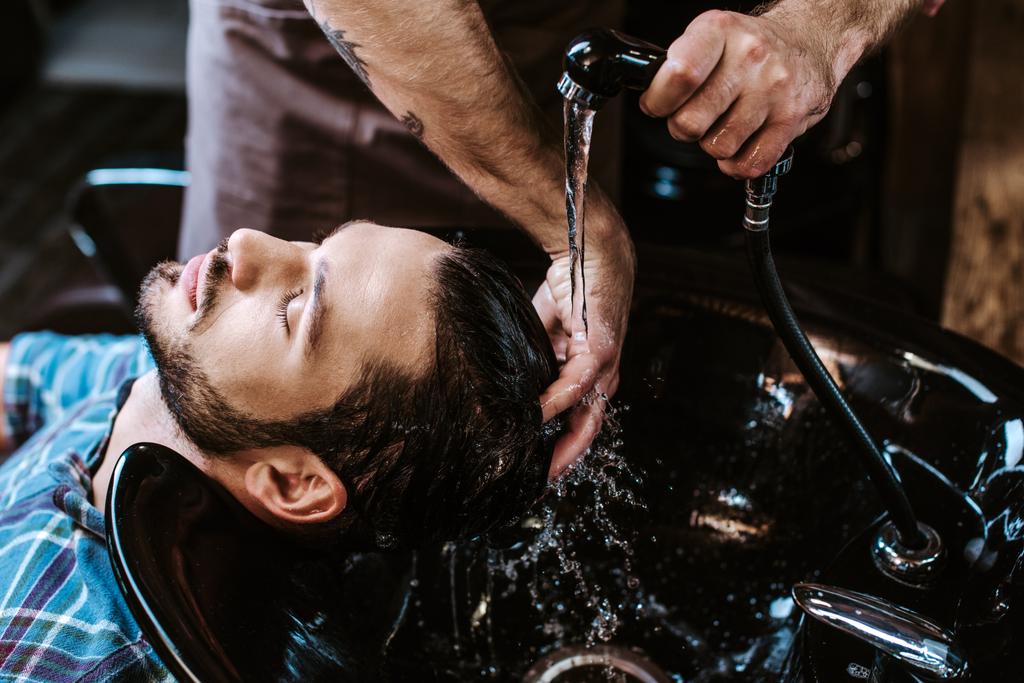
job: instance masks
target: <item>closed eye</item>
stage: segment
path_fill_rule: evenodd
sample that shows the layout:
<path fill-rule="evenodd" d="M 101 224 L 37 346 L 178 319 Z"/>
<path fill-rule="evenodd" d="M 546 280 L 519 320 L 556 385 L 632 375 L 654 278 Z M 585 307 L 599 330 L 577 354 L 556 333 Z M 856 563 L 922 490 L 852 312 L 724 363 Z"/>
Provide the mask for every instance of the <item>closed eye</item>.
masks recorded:
<path fill-rule="evenodd" d="M 277 305 L 276 314 L 286 332 L 290 335 L 290 328 L 288 320 L 288 307 L 292 300 L 303 294 L 303 290 L 289 290 L 282 295 Z"/>

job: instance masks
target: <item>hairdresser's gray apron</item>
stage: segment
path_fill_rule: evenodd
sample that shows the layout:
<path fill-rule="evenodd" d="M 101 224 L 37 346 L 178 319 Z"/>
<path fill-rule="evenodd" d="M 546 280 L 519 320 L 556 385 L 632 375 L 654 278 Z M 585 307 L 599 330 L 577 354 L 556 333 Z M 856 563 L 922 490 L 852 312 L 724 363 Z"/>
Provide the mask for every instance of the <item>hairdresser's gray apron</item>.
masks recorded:
<path fill-rule="evenodd" d="M 211 248 L 223 237 L 240 227 L 258 228 L 289 239 L 307 239 L 314 233 L 353 218 L 368 218 L 383 224 L 406 226 L 488 226 L 505 224 L 505 220 L 479 200 L 374 99 L 330 46 L 299 0 L 191 0 L 188 64 L 189 129 L 186 148 L 192 183 L 185 200 L 180 256 L 187 257 Z M 572 37 L 587 27 L 619 24 L 623 0 L 483 0 L 482 5 L 501 49 L 507 52 L 544 112 L 561 129 L 561 100 L 554 87 L 560 73 L 561 51 Z M 593 173 L 612 196 L 617 195 L 618 117 L 606 110 L 598 130 L 602 143 L 594 146 Z"/>

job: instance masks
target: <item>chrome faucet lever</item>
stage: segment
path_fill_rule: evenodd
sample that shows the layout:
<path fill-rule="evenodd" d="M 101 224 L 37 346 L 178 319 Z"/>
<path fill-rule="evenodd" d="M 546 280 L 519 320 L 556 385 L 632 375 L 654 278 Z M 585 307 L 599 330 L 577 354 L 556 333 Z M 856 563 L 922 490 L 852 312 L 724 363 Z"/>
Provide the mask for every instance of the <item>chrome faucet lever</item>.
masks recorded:
<path fill-rule="evenodd" d="M 794 601 L 807 615 L 866 643 L 910 669 L 914 674 L 934 680 L 954 681 L 963 679 L 967 675 L 968 665 L 964 654 L 951 633 L 920 614 L 882 599 L 861 593 L 840 588 L 810 583 L 798 583 L 793 588 Z"/>

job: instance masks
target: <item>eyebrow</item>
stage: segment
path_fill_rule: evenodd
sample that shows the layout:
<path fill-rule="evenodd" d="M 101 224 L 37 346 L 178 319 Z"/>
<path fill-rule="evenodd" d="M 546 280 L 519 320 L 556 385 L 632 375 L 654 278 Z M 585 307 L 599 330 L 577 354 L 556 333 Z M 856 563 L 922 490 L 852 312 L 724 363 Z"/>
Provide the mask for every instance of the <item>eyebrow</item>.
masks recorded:
<path fill-rule="evenodd" d="M 320 258 L 317 265 L 311 297 L 309 304 L 310 308 L 305 345 L 305 353 L 307 357 L 312 356 L 317 350 L 323 334 L 327 306 L 323 293 L 328 269 L 326 258 Z"/>
<path fill-rule="evenodd" d="M 314 355 L 322 338 L 326 314 L 327 304 L 322 295 L 325 285 L 328 268 L 326 258 L 322 257 L 317 264 L 313 288 L 309 305 L 309 315 L 305 344 L 305 355 L 309 357 Z M 337 226 L 317 241 L 321 245 L 352 225 L 372 222 L 365 219 L 354 219 Z"/>
<path fill-rule="evenodd" d="M 358 224 L 373 223 L 367 219 L 352 219 L 342 224 L 338 225 L 329 231 L 319 233 L 318 235 L 314 236 L 314 242 L 319 245 L 325 242 L 350 226 Z"/>

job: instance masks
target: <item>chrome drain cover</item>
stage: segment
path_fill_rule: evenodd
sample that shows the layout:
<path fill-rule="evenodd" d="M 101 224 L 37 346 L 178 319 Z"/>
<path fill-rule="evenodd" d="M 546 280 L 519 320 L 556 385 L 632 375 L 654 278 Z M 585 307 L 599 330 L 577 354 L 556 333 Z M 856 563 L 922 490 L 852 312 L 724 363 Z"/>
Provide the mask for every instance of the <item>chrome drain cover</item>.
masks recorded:
<path fill-rule="evenodd" d="M 588 648 L 581 645 L 571 645 L 558 650 L 540 660 L 530 668 L 524 676 L 523 683 L 582 683 L 586 681 L 616 681 L 624 683 L 671 683 L 665 673 L 653 663 L 637 652 L 619 646 L 605 645 Z"/>

